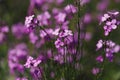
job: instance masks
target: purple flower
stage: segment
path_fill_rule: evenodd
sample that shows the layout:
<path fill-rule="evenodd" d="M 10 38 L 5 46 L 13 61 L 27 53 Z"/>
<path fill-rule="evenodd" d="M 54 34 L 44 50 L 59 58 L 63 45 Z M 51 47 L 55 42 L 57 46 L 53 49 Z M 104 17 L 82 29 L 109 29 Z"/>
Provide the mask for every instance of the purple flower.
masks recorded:
<path fill-rule="evenodd" d="M 110 15 L 108 14 L 104 14 L 104 15 L 101 19 L 102 22 L 106 21 L 109 17 L 110 19 Z"/>
<path fill-rule="evenodd" d="M 92 19 L 91 14 L 88 13 L 84 15 L 84 23 L 88 23 L 87 24 L 91 22 Z"/>
<path fill-rule="evenodd" d="M 35 19 L 35 15 L 30 15 L 32 16 L 27 16 L 25 20 L 25 25 L 28 31 L 34 30 L 33 29 L 37 26 L 35 25 L 39 22 L 37 21 L 39 20 Z"/>
<path fill-rule="evenodd" d="M 100 69 L 98 68 L 93 68 L 92 71 L 93 74 L 96 75 L 100 72 Z"/>
<path fill-rule="evenodd" d="M 9 32 L 9 30 L 8 26 L 4 26 L 0 28 L 0 32 L 7 33 Z"/>
<path fill-rule="evenodd" d="M 59 55 L 55 55 L 54 58 L 54 60 L 60 63 L 61 64 L 65 63 L 64 62 L 64 58 L 63 55 L 57 54 Z"/>
<path fill-rule="evenodd" d="M 95 59 L 99 62 L 103 62 L 103 60 L 104 60 L 102 56 L 101 55 L 99 56 Z"/>
<path fill-rule="evenodd" d="M 27 58 L 27 62 L 23 65 L 27 68 L 37 67 L 41 62 L 41 60 L 33 59 L 34 58 L 30 56 Z"/>
<path fill-rule="evenodd" d="M 50 13 L 47 11 L 43 13 L 38 15 L 37 18 L 39 22 L 39 26 L 44 26 L 45 24 L 45 26 L 49 24 L 50 21 L 49 20 L 51 17 Z"/>
<path fill-rule="evenodd" d="M 90 41 L 92 38 L 92 33 L 88 32 L 86 32 L 85 39 L 86 41 Z"/>
<path fill-rule="evenodd" d="M 55 42 L 56 49 L 57 48 L 59 48 L 64 46 L 64 43 L 59 39 L 58 38 Z"/>
<path fill-rule="evenodd" d="M 65 20 L 67 15 L 65 14 L 67 13 L 59 12 L 55 17 L 56 21 L 59 23 L 63 23 Z"/>
<path fill-rule="evenodd" d="M 55 0 L 57 4 L 62 4 L 64 1 L 65 0 Z"/>
<path fill-rule="evenodd" d="M 91 1 L 89 0 L 80 0 L 80 4 L 83 6 L 85 4 L 89 3 Z"/>
<path fill-rule="evenodd" d="M 52 33 L 53 35 L 58 36 L 60 29 L 61 28 L 59 28 L 55 29 Z"/>
<path fill-rule="evenodd" d="M 18 39 L 22 38 L 26 33 L 25 30 L 26 30 L 24 25 L 21 23 L 17 23 L 19 24 L 14 24 L 12 27 L 12 32 L 14 36 Z"/>
<path fill-rule="evenodd" d="M 101 0 L 97 5 L 97 10 L 102 11 L 106 10 L 110 2 L 109 0 Z"/>
<path fill-rule="evenodd" d="M 77 12 L 77 8 L 71 4 L 67 5 L 64 9 L 67 13 L 76 13 Z"/>
<path fill-rule="evenodd" d="M 111 26 L 112 29 L 116 29 L 117 27 L 116 22 L 117 24 L 117 20 L 115 19 L 114 18 L 111 22 L 109 21 L 106 22 L 107 27 L 108 26 Z"/>
<path fill-rule="evenodd" d="M 0 29 L 0 44 L 2 44 L 5 40 L 7 35 L 6 35 L 9 31 L 9 30 L 8 26 L 1 26 Z"/>
<path fill-rule="evenodd" d="M 107 13 L 111 14 L 109 15 L 114 15 L 115 16 L 119 14 L 119 12 L 118 11 L 112 12 L 113 11 Z"/>
<path fill-rule="evenodd" d="M 114 57 L 112 52 L 110 51 L 106 53 L 106 57 L 111 63 L 113 61 L 113 57 Z"/>
<path fill-rule="evenodd" d="M 103 47 L 103 43 L 105 43 L 101 40 L 100 39 L 96 45 L 97 46 L 97 50 L 101 49 Z"/>
<path fill-rule="evenodd" d="M 117 28 L 117 27 L 119 23 L 119 22 L 116 17 L 119 13 L 120 12 L 115 11 L 117 12 L 108 12 L 107 14 L 103 14 L 105 15 L 101 18 L 101 22 L 104 23 L 105 23 L 103 28 L 105 32 L 104 33 L 105 36 L 108 36 L 111 31 Z"/>
<path fill-rule="evenodd" d="M 41 30 L 40 31 L 40 37 L 43 38 L 48 35 L 47 34 L 45 31 Z"/>
<path fill-rule="evenodd" d="M 55 77 L 55 73 L 53 72 L 50 73 L 51 78 L 54 78 Z"/>
<path fill-rule="evenodd" d="M 33 80 L 38 80 L 38 78 L 41 80 L 42 76 L 42 72 L 43 72 L 41 68 L 33 67 L 35 68 L 31 68 L 30 70 L 30 74 L 31 73 L 33 78 L 35 79 Z"/>
<path fill-rule="evenodd" d="M 29 34 L 30 42 L 33 44 L 35 44 L 38 39 L 38 36 L 34 34 L 36 33 L 32 32 Z"/>
<path fill-rule="evenodd" d="M 113 42 L 114 41 L 109 40 L 105 41 L 101 40 L 99 40 L 97 44 L 97 50 L 101 49 L 101 47 L 102 49 L 104 45 L 104 47 L 105 55 L 107 59 L 111 62 L 113 61 L 114 53 L 118 53 L 120 50 L 120 46 Z M 102 57 L 100 56 L 95 59 L 98 61 L 102 61 Z"/>
<path fill-rule="evenodd" d="M 59 37 L 62 38 L 60 37 L 72 36 L 73 35 L 71 30 L 66 30 L 68 29 L 64 30 L 59 33 Z"/>
<path fill-rule="evenodd" d="M 28 51 L 26 45 L 23 43 L 16 45 L 15 48 L 9 50 L 8 55 L 8 62 L 11 73 L 15 73 L 15 71 L 22 72 L 24 72 L 24 67 L 21 62 L 25 61 L 27 57 Z"/>
<path fill-rule="evenodd" d="M 73 42 L 73 36 L 68 36 L 64 38 L 64 43 L 68 45 Z"/>
<path fill-rule="evenodd" d="M 35 16 L 36 15 L 30 15 L 32 16 L 27 16 L 25 20 L 25 25 L 28 29 L 30 27 L 33 20 Z"/>
<path fill-rule="evenodd" d="M 1 32 L 0 33 L 0 43 L 2 43 L 3 42 L 5 38 L 5 34 Z"/>

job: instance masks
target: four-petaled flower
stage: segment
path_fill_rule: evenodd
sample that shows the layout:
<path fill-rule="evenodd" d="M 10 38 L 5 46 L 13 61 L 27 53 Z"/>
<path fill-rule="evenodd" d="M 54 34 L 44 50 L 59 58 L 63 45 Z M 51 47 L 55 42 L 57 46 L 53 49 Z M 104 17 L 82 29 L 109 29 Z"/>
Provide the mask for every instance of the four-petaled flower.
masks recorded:
<path fill-rule="evenodd" d="M 41 63 L 41 60 L 33 59 L 33 57 L 29 56 L 27 60 L 27 61 L 24 66 L 27 68 L 36 67 Z"/>
<path fill-rule="evenodd" d="M 60 48 L 60 47 L 64 46 L 64 43 L 59 39 L 58 38 L 55 42 L 55 44 L 56 48 Z"/>
<path fill-rule="evenodd" d="M 30 15 L 32 16 L 27 16 L 25 20 L 25 25 L 28 29 L 30 27 L 33 19 L 35 15 Z"/>

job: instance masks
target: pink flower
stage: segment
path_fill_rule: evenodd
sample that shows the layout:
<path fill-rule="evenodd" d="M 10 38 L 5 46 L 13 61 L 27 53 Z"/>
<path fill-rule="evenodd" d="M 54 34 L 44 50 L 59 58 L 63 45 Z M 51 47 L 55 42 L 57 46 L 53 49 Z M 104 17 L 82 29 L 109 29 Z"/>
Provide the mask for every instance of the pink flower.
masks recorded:
<path fill-rule="evenodd" d="M 104 15 L 101 19 L 102 22 L 106 21 L 109 17 L 110 18 L 109 14 L 104 14 Z"/>
<path fill-rule="evenodd" d="M 96 45 L 97 46 L 97 50 L 101 49 L 103 46 L 103 41 L 101 40 L 100 39 Z"/>
<path fill-rule="evenodd" d="M 29 56 L 27 60 L 27 61 L 24 66 L 27 68 L 36 67 L 41 63 L 41 60 L 33 59 L 33 57 Z"/>
<path fill-rule="evenodd" d="M 55 16 L 55 20 L 56 19 L 58 23 L 61 23 L 65 21 L 67 15 L 65 13 L 61 12 L 59 13 Z"/>
<path fill-rule="evenodd" d="M 30 15 L 32 16 L 27 16 L 25 20 L 25 25 L 28 29 L 30 27 L 33 19 L 35 15 Z"/>
<path fill-rule="evenodd" d="M 60 48 L 60 47 L 64 46 L 64 43 L 59 39 L 58 38 L 55 42 L 55 44 L 56 48 Z"/>
<path fill-rule="evenodd" d="M 96 75 L 100 72 L 100 69 L 98 68 L 93 68 L 92 71 L 93 74 Z"/>
<path fill-rule="evenodd" d="M 101 55 L 99 56 L 95 59 L 99 62 L 103 62 L 103 60 L 104 60 L 102 56 Z"/>

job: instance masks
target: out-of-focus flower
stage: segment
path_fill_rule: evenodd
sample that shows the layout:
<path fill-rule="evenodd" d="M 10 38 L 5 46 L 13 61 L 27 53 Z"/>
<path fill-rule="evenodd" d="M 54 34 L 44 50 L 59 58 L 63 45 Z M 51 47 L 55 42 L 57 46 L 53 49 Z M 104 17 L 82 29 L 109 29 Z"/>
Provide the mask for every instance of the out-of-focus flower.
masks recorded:
<path fill-rule="evenodd" d="M 91 22 L 92 16 L 91 18 L 91 14 L 87 13 L 86 15 L 85 13 L 84 19 L 84 23 L 88 23 L 87 24 Z"/>
<path fill-rule="evenodd" d="M 7 35 L 5 34 L 9 32 L 9 30 L 8 26 L 3 26 L 1 27 L 0 28 L 0 44 L 4 42 L 6 38 Z"/>
<path fill-rule="evenodd" d="M 88 41 L 90 41 L 92 38 L 92 33 L 90 32 L 86 32 L 85 36 L 85 40 Z"/>
<path fill-rule="evenodd" d="M 64 62 L 64 58 L 63 55 L 57 54 L 59 55 L 55 55 L 54 58 L 54 60 L 60 63 L 61 64 L 65 63 Z"/>
<path fill-rule="evenodd" d="M 60 29 L 61 28 L 59 28 L 55 29 L 52 33 L 53 35 L 58 36 Z"/>
<path fill-rule="evenodd" d="M 56 49 L 57 48 L 59 48 L 64 46 L 64 43 L 59 39 L 58 38 L 55 42 Z"/>
<path fill-rule="evenodd" d="M 49 24 L 50 20 L 49 20 L 51 17 L 50 13 L 47 11 L 46 11 L 43 13 L 38 15 L 37 18 L 39 22 L 39 24 L 38 22 L 39 26 L 47 26 Z"/>
<path fill-rule="evenodd" d="M 90 2 L 90 0 L 78 0 L 80 1 L 80 5 L 82 5 L 82 6 Z"/>
<path fill-rule="evenodd" d="M 8 33 L 9 31 L 9 30 L 8 26 L 4 26 L 0 28 L 0 31 L 4 33 Z"/>
<path fill-rule="evenodd" d="M 19 24 L 14 24 L 12 27 L 12 32 L 15 37 L 19 39 L 23 37 L 25 37 L 23 36 L 27 33 L 26 32 L 25 30 L 26 30 L 25 26 L 21 23 L 17 23 Z"/>
<path fill-rule="evenodd" d="M 22 64 L 24 63 L 20 63 L 26 60 L 28 52 L 26 45 L 23 43 L 20 44 L 16 45 L 15 48 L 9 50 L 8 55 L 8 62 L 10 70 L 11 73 L 15 73 L 16 71 L 20 72 L 24 72 L 24 66 Z"/>
<path fill-rule="evenodd" d="M 111 63 L 113 61 L 114 53 L 118 53 L 120 50 L 120 46 L 116 44 L 110 40 L 106 41 L 106 46 L 107 46 L 105 50 L 106 52 L 106 56 Z"/>
<path fill-rule="evenodd" d="M 64 1 L 65 0 L 55 0 L 57 4 L 62 4 Z"/>
<path fill-rule="evenodd" d="M 55 17 L 56 21 L 59 23 L 63 23 L 65 20 L 67 15 L 65 14 L 67 13 L 59 12 Z"/>
<path fill-rule="evenodd" d="M 107 9 L 110 2 L 109 0 L 101 0 L 97 5 L 97 10 L 102 11 L 103 11 Z"/>
<path fill-rule="evenodd" d="M 39 67 L 40 68 L 35 67 L 30 69 L 30 73 L 31 73 L 33 78 L 35 79 L 33 80 L 37 80 L 39 78 L 41 80 L 43 74 L 41 73 L 43 72 L 41 68 Z"/>
<path fill-rule="evenodd" d="M 120 46 L 114 43 L 113 41 L 109 40 L 105 41 L 101 40 L 99 40 L 97 44 L 97 50 L 101 49 L 101 47 L 102 49 L 104 45 L 104 47 L 105 55 L 107 59 L 111 62 L 113 61 L 114 53 L 118 53 L 120 50 Z M 101 57 L 99 57 L 95 60 L 100 60 L 98 61 L 102 60 Z"/>
<path fill-rule="evenodd" d="M 67 5 L 64 9 L 66 12 L 67 13 L 73 13 L 73 14 L 77 12 L 77 8 L 71 4 Z"/>
<path fill-rule="evenodd" d="M 59 37 L 62 38 L 60 37 L 72 36 L 73 35 L 71 30 L 66 30 L 68 29 L 64 30 L 59 33 Z"/>
<path fill-rule="evenodd" d="M 38 39 L 38 38 L 37 34 L 36 36 L 34 32 L 30 32 L 29 36 L 30 40 L 31 43 L 34 44 L 35 44 Z"/>
<path fill-rule="evenodd" d="M 55 73 L 53 72 L 50 73 L 51 78 L 54 78 L 55 77 Z"/>
<path fill-rule="evenodd" d="M 44 31 L 42 30 L 41 30 L 40 31 L 40 37 L 43 38 L 48 34 Z"/>
<path fill-rule="evenodd" d="M 98 56 L 96 59 L 96 61 L 101 62 L 103 62 L 104 59 L 103 59 L 102 55 Z"/>
<path fill-rule="evenodd" d="M 18 78 L 15 79 L 18 80 L 29 80 L 27 78 L 23 77 L 22 78 L 18 77 Z"/>
<path fill-rule="evenodd" d="M 92 71 L 93 74 L 96 75 L 100 72 L 100 69 L 98 68 L 93 68 Z"/>

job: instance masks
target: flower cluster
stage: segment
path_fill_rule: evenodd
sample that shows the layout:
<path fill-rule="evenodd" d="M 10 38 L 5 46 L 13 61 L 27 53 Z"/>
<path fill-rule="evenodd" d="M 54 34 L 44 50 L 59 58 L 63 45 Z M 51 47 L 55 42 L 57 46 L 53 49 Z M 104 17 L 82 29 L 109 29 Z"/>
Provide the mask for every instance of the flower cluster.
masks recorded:
<path fill-rule="evenodd" d="M 29 56 L 27 59 L 27 61 L 24 66 L 27 68 L 36 67 L 41 63 L 41 60 L 40 60 L 35 59 L 34 61 L 33 57 Z"/>
<path fill-rule="evenodd" d="M 116 17 L 118 16 L 119 12 L 109 12 L 105 14 L 104 15 L 101 19 L 101 22 L 104 23 L 105 23 L 103 27 L 104 31 L 105 31 L 104 34 L 106 36 L 108 36 L 111 31 L 117 28 L 117 27 L 119 23 L 119 22 Z"/>
<path fill-rule="evenodd" d="M 100 39 L 96 45 L 97 48 L 96 49 L 97 51 L 100 50 L 104 51 L 104 54 L 100 54 L 100 55 L 96 57 L 96 61 L 100 63 L 104 63 L 101 65 L 105 65 L 106 58 L 109 62 L 113 62 L 114 56 L 116 52 L 117 54 L 120 50 L 120 45 L 117 44 L 111 40 L 107 40 L 107 39 L 104 40 Z M 102 23 L 104 24 L 103 28 L 104 30 L 104 34 L 106 38 L 112 30 L 117 29 L 117 28 L 119 24 L 118 18 L 117 17 L 119 16 L 119 12 L 117 11 L 113 11 L 115 12 L 111 11 L 109 12 L 108 12 L 105 14 L 104 15 L 103 17 L 102 15 L 101 22 Z M 96 74 L 96 72 L 94 68 L 94 73 L 92 70 L 93 74 Z M 101 68 L 104 69 L 104 68 L 105 67 Z M 97 72 L 99 72 L 98 70 Z"/>
<path fill-rule="evenodd" d="M 56 49 L 57 47 L 58 49 L 72 42 L 73 40 L 72 34 L 73 35 L 71 30 L 63 30 L 58 33 L 58 37 L 56 41 L 55 42 Z"/>
<path fill-rule="evenodd" d="M 30 0 L 30 4 L 28 10 L 28 16 L 25 17 L 25 21 L 24 24 L 20 22 L 11 26 L 11 32 L 13 36 L 9 36 L 10 40 L 9 43 L 5 44 L 5 49 L 9 44 L 10 46 L 14 45 L 14 47 L 9 49 L 8 54 L 8 64 L 10 72 L 14 75 L 16 80 L 49 80 L 63 80 L 78 79 L 78 77 L 81 77 L 81 79 L 90 80 L 86 78 L 89 77 L 85 72 L 89 73 L 87 69 L 85 68 L 90 69 L 89 64 L 86 64 L 86 61 L 92 57 L 86 56 L 90 54 L 86 54 L 93 49 L 90 47 L 89 43 L 94 44 L 92 37 L 93 36 L 91 32 L 93 31 L 93 27 L 89 27 L 87 30 L 87 26 L 92 26 L 91 25 L 92 21 L 97 18 L 91 17 L 95 15 L 90 11 L 88 9 L 88 13 L 83 14 L 85 13 L 84 12 L 87 7 L 82 7 L 86 4 L 90 2 L 90 0 L 57 0 Z M 111 40 L 104 40 L 100 39 L 96 45 L 96 51 L 101 51 L 102 54 L 99 54 L 96 58 L 97 62 L 102 64 L 101 68 L 97 66 L 98 67 L 93 67 L 92 71 L 91 72 L 99 77 L 102 74 L 98 75 L 98 74 L 103 71 L 104 65 L 104 61 L 105 63 L 107 59 L 110 62 L 112 62 L 114 58 L 114 54 L 119 52 L 120 50 L 120 45 L 119 45 L 115 43 Z M 103 24 L 104 34 L 106 38 L 113 30 L 117 29 L 120 23 L 118 19 L 119 13 L 118 11 L 113 12 L 111 11 L 103 15 L 101 19 L 101 23 Z M 108 8 L 109 0 L 101 0 L 96 7 L 98 11 L 104 11 Z M 9 30 L 7 26 L 4 26 L 0 27 L 0 43 L 3 43 Z M 26 44 L 22 43 L 15 46 L 15 44 L 21 42 L 21 41 L 26 42 L 30 49 L 29 53 Z M 16 40 L 19 40 L 12 43 L 11 41 L 14 36 Z M 83 74 L 78 74 L 82 71 L 85 71 L 81 73 Z M 2 62 L 3 61 L 0 61 L 0 66 Z M 92 61 L 93 60 L 88 61 L 91 63 Z M 83 43 L 87 42 L 85 45 Z M 89 47 L 87 50 L 87 46 Z M 84 75 L 83 79 L 82 75 Z M 87 59 L 84 61 L 82 60 Z M 88 65 L 87 67 L 84 66 Z M 61 74 L 63 75 L 58 75 Z"/>
<path fill-rule="evenodd" d="M 30 15 L 32 16 L 27 16 L 25 20 L 25 26 L 27 27 L 28 31 L 30 31 L 34 29 L 38 22 L 35 18 L 35 15 Z"/>
<path fill-rule="evenodd" d="M 109 40 L 105 41 L 101 40 L 99 40 L 96 46 L 97 46 L 97 50 L 102 49 L 100 48 L 104 48 L 105 53 L 106 57 L 110 62 L 113 61 L 114 53 L 118 53 L 120 50 L 120 45 L 115 44 L 113 41 Z M 100 56 L 96 58 L 97 61 L 102 62 L 103 62 L 103 59 L 102 58 L 104 57 Z"/>
<path fill-rule="evenodd" d="M 39 59 L 33 59 L 33 57 L 29 56 L 28 57 L 26 63 L 23 65 L 27 68 L 30 68 L 30 72 L 32 75 L 32 76 L 35 80 L 42 77 L 42 71 L 39 65 L 41 62 L 41 60 Z"/>
<path fill-rule="evenodd" d="M 23 64 L 25 64 L 21 62 L 27 61 L 26 60 L 28 53 L 28 51 L 27 46 L 23 43 L 16 45 L 15 48 L 9 50 L 8 55 L 8 60 L 9 66 L 11 73 L 21 72 L 22 74 L 24 72 L 24 68 Z"/>

